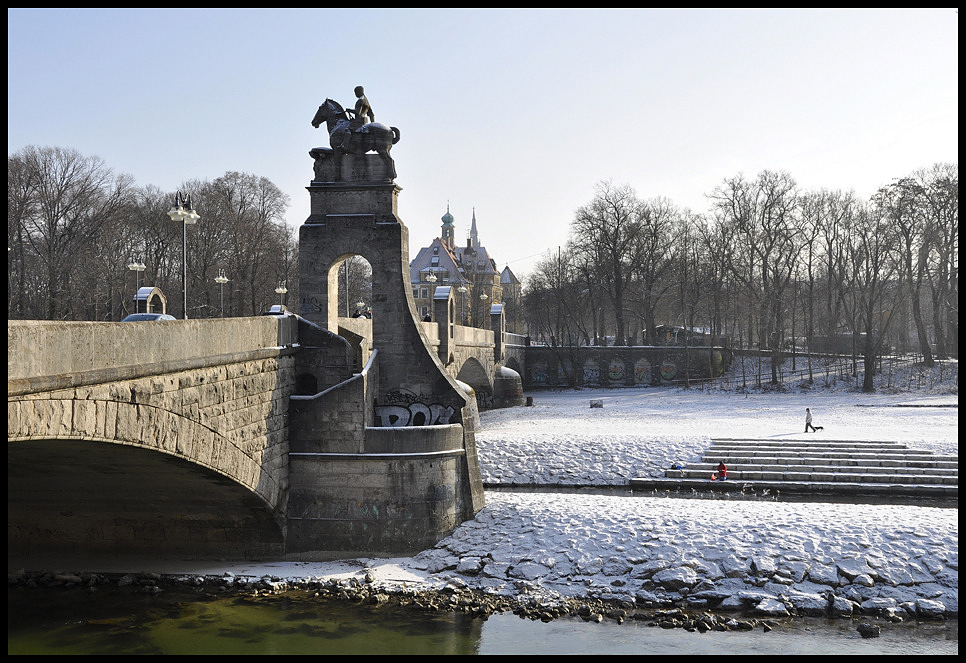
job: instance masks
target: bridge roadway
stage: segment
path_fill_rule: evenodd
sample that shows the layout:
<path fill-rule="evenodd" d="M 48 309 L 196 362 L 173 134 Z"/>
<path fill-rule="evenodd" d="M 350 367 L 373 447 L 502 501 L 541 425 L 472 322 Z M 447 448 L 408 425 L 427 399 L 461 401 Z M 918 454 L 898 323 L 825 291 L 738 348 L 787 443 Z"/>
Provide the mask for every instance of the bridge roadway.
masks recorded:
<path fill-rule="evenodd" d="M 289 522 L 291 402 L 346 381 L 361 369 L 354 361 L 328 361 L 306 382 L 296 359 L 305 342 L 306 321 L 291 315 L 146 323 L 8 321 L 8 558 L 136 555 L 158 558 L 174 556 L 252 558 L 285 556 Z M 484 394 L 492 394 L 494 372 L 492 333 L 461 328 L 450 336 L 469 339 L 452 347 L 453 356 L 446 370 Z M 420 323 L 430 346 L 440 348 L 436 323 Z M 352 344 L 316 328 L 340 349 Z"/>

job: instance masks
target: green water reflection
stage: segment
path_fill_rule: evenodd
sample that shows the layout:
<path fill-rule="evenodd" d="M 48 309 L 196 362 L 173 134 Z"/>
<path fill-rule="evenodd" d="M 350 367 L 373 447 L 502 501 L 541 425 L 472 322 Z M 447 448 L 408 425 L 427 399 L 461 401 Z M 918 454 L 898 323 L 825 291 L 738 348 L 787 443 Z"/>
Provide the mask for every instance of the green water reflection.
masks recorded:
<path fill-rule="evenodd" d="M 697 633 L 649 627 L 643 622 L 588 623 L 576 618 L 543 623 L 508 614 L 495 615 L 486 620 L 453 613 L 432 613 L 394 607 L 324 601 L 302 591 L 270 596 L 236 596 L 183 589 L 167 589 L 152 595 L 129 588 L 102 585 L 94 590 L 16 587 L 8 587 L 8 654 L 574 654 L 958 654 L 958 622 L 884 626 L 881 638 L 863 640 L 848 620 L 791 620 L 775 631 Z"/>
<path fill-rule="evenodd" d="M 427 613 L 318 601 L 307 595 L 249 597 L 166 591 L 150 596 L 107 587 L 88 593 L 83 590 L 8 589 L 8 654 L 355 654 L 475 654 L 482 622 L 455 614 Z"/>

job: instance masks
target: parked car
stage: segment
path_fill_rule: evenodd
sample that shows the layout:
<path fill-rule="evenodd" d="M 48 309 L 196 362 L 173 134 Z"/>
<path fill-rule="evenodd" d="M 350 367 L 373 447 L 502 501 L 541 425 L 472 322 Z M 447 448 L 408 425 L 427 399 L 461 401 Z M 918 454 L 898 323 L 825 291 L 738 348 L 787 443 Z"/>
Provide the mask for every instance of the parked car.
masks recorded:
<path fill-rule="evenodd" d="M 167 314 L 153 313 L 136 313 L 127 316 L 121 320 L 122 322 L 145 321 L 152 321 L 159 320 L 164 321 L 177 319 L 172 316 Z"/>

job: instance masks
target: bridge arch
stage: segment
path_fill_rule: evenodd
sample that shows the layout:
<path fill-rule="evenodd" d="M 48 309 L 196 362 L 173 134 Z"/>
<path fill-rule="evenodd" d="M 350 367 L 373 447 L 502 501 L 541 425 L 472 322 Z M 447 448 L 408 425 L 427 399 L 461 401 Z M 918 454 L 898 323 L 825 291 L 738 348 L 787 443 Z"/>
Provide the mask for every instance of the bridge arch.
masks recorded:
<path fill-rule="evenodd" d="M 263 473 L 257 457 L 211 427 L 185 416 L 151 404 L 103 399 L 31 398 L 16 403 L 18 411 L 14 416 L 8 416 L 8 443 L 20 443 L 31 440 L 83 440 L 104 442 L 117 445 L 129 445 L 168 454 L 211 470 L 243 486 L 256 495 L 271 509 L 277 508 L 280 497 L 278 480 Z"/>
<path fill-rule="evenodd" d="M 115 557 L 181 557 L 220 558 L 282 553 L 284 538 L 283 521 L 280 517 L 276 481 L 265 474 L 245 452 L 225 436 L 184 416 L 148 405 L 107 400 L 77 400 L 53 398 L 33 398 L 12 405 L 18 412 L 8 419 L 8 554 L 29 559 L 32 551 L 92 558 Z"/>
<path fill-rule="evenodd" d="M 171 361 L 172 372 L 162 373 L 158 363 L 79 373 L 73 380 L 89 385 L 47 390 L 33 389 L 29 385 L 57 386 L 56 376 L 8 383 L 8 466 L 8 550 L 19 559 L 59 556 L 70 558 L 247 558 L 282 555 L 284 551 L 288 469 L 283 453 L 287 436 L 284 417 L 277 410 L 288 398 L 292 360 L 253 352 L 250 361 L 236 361 L 240 355 L 228 355 L 231 361 L 178 372 L 185 362 Z M 132 380 L 100 381 L 130 373 Z M 109 337 L 109 328 L 90 328 Z"/>
<path fill-rule="evenodd" d="M 486 409 L 492 406 L 490 404 L 493 394 L 493 385 L 489 374 L 486 367 L 479 359 L 474 356 L 470 356 L 465 359 L 456 377 L 456 380 L 470 385 L 476 393 L 478 404 L 481 409 Z"/>
<path fill-rule="evenodd" d="M 524 375 L 524 368 L 515 356 L 507 356 L 503 364 L 508 368 L 520 375 Z"/>
<path fill-rule="evenodd" d="M 72 560 L 194 558 L 202 559 L 245 558 L 282 554 L 284 533 L 272 509 L 249 489 L 217 472 L 174 455 L 134 445 L 98 440 L 60 438 L 22 440 L 8 444 L 8 558 L 21 565 L 40 563 L 49 556 Z"/>

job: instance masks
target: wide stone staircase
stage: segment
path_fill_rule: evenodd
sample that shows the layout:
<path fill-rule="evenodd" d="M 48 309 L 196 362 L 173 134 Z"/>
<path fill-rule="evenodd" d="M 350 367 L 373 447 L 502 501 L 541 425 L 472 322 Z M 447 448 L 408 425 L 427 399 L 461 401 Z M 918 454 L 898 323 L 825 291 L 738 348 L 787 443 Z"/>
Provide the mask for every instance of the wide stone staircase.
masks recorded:
<path fill-rule="evenodd" d="M 874 497 L 880 502 L 897 498 L 924 498 L 929 501 L 958 502 L 958 456 L 939 455 L 929 451 L 909 448 L 903 443 L 884 441 L 849 441 L 746 439 L 716 438 L 699 461 L 689 463 L 681 469 L 667 469 L 664 478 L 630 479 L 630 487 L 635 490 L 690 492 L 740 492 L 746 495 L 790 495 L 853 498 L 858 501 Z M 727 465 L 727 481 L 710 481 L 720 461 Z"/>

